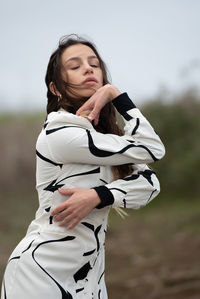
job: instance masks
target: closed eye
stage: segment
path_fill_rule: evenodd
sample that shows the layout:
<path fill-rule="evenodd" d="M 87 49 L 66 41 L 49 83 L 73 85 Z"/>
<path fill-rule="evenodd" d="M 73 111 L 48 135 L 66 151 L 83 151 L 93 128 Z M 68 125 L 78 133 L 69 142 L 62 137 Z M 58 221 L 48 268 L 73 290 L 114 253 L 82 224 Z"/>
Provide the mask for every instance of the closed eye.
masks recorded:
<path fill-rule="evenodd" d="M 100 66 L 96 65 L 91 65 L 91 67 L 99 68 L 98 67 Z"/>
<path fill-rule="evenodd" d="M 74 66 L 76 67 L 71 67 L 71 70 L 75 70 L 79 68 L 79 66 Z"/>

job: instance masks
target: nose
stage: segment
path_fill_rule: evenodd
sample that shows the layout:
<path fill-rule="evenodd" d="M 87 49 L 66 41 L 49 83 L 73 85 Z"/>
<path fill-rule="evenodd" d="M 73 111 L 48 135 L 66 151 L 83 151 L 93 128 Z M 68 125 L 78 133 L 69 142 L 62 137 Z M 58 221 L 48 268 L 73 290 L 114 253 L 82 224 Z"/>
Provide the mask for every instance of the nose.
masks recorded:
<path fill-rule="evenodd" d="M 87 62 L 84 64 L 84 72 L 85 74 L 89 73 L 93 73 L 93 69 L 91 65 Z"/>

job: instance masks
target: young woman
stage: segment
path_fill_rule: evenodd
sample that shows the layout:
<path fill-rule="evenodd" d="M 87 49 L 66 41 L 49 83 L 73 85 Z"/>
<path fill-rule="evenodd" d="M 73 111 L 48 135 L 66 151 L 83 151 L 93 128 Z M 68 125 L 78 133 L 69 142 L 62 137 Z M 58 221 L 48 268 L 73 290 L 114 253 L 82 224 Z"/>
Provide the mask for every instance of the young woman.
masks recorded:
<path fill-rule="evenodd" d="M 108 82 L 105 65 L 92 43 L 76 36 L 72 35 L 61 40 L 57 49 L 50 58 L 46 75 L 47 95 L 48 99 L 47 110 L 48 115 L 43 128 L 38 138 L 36 147 L 37 161 L 37 187 L 39 198 L 39 208 L 34 219 L 30 225 L 25 237 L 17 246 L 9 259 L 3 282 L 2 299 L 14 299 L 18 298 L 27 299 L 43 298 L 54 299 L 107 299 L 107 294 L 104 279 L 104 245 L 108 214 L 111 207 L 118 208 L 131 208 L 136 209 L 145 205 L 159 193 L 159 182 L 154 172 L 147 167 L 145 163 L 150 163 L 161 159 L 164 154 L 164 147 L 160 139 L 149 123 L 130 99 L 126 93 L 122 93 Z M 126 122 L 123 135 L 116 122 L 115 107 Z"/>

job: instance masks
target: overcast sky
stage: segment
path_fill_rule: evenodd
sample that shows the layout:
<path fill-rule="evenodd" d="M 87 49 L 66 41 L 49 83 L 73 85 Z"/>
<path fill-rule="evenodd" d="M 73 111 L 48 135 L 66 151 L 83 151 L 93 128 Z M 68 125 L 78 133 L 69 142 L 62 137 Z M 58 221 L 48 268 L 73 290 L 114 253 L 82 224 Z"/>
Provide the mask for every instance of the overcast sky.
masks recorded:
<path fill-rule="evenodd" d="M 193 85 L 198 85 L 200 76 L 200 0 L 103 0 L 99 1 L 83 0 L 0 0 L 0 29 L 1 33 L 0 78 L 0 110 L 9 109 L 19 110 L 23 108 L 30 109 L 44 109 L 46 104 L 46 88 L 44 82 L 44 78 L 49 57 L 57 45 L 60 37 L 66 34 L 75 33 L 88 37 L 96 44 L 111 73 L 112 83 L 122 91 L 127 91 L 137 104 L 158 93 L 162 86 L 166 86 L 170 91 L 175 92 Z"/>

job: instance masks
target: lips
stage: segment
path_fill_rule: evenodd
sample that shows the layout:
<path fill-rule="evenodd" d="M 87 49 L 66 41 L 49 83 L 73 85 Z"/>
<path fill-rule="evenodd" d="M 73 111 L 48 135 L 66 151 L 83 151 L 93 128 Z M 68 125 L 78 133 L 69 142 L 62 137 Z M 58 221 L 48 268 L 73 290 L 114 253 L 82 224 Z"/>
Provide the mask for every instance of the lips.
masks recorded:
<path fill-rule="evenodd" d="M 97 79 L 94 77 L 89 77 L 82 83 L 85 84 L 93 84 L 98 83 Z"/>

